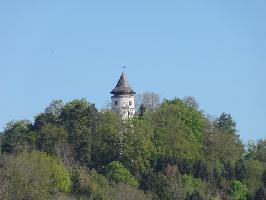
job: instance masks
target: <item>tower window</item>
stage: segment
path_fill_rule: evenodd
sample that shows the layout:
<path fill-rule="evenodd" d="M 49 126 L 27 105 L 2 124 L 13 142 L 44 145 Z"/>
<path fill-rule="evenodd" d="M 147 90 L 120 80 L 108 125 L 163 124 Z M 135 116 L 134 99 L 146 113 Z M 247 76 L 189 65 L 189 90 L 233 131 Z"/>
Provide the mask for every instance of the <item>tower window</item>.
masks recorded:
<path fill-rule="evenodd" d="M 115 101 L 115 105 L 119 104 L 117 103 L 119 102 Z"/>
<path fill-rule="evenodd" d="M 129 100 L 129 105 L 132 106 L 132 102 L 130 101 Z"/>

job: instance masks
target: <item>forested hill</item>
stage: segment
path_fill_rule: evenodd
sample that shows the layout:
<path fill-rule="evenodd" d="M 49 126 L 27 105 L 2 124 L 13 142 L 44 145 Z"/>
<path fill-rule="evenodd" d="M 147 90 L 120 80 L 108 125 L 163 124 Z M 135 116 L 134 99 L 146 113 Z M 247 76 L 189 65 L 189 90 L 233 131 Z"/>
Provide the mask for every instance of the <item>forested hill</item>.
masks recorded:
<path fill-rule="evenodd" d="M 210 118 L 201 111 L 192 97 L 183 99 L 166 100 L 156 106 L 143 104 L 133 119 L 121 122 L 115 113 L 108 111 L 98 111 L 94 105 L 83 99 L 69 102 L 65 104 L 61 101 L 54 101 L 47 107 L 43 113 L 38 114 L 33 122 L 25 120 L 9 122 L 0 137 L 1 150 L 0 157 L 0 199 L 7 200 L 11 199 L 18 200 L 59 199 L 64 200 L 73 199 L 86 200 L 140 200 L 153 199 L 170 200 L 174 199 L 183 200 L 214 200 L 223 199 L 242 200 L 247 199 L 266 200 L 266 139 L 250 143 L 245 147 L 240 139 L 236 130 L 236 124 L 229 114 L 223 113 L 216 119 Z"/>

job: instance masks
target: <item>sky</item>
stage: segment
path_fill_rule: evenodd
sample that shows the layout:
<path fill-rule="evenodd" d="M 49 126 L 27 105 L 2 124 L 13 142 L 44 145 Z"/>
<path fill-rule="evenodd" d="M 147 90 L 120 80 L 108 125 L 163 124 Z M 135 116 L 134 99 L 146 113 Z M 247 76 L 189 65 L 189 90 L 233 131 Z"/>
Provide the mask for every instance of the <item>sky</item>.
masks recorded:
<path fill-rule="evenodd" d="M 201 109 L 210 116 L 217 117 L 223 112 L 230 113 L 237 124 L 240 136 L 245 141 L 266 138 L 266 0 L 225 0 L 221 1 L 205 0 L 167 1 L 145 0 L 124 1 L 60 0 L 31 1 L 25 0 L 0 0 L 0 130 L 4 129 L 6 123 L 11 120 L 29 119 L 33 120 L 36 115 L 44 110 L 52 100 L 61 99 L 65 102 L 78 98 L 85 98 L 96 105 L 98 109 L 105 107 L 110 98 L 110 92 L 114 87 L 122 71 L 122 66 L 126 66 L 126 73 L 130 83 L 137 93 L 149 91 L 160 94 L 162 98 L 170 99 L 176 97 L 193 96 L 199 104 Z"/>

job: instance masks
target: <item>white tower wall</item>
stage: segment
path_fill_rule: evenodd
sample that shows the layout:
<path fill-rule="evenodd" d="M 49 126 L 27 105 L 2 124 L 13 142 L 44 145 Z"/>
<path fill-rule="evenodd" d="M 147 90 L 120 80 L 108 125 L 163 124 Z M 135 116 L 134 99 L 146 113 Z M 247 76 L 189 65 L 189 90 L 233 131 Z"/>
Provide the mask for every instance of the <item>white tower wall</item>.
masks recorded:
<path fill-rule="evenodd" d="M 120 95 L 118 96 L 113 96 L 112 99 L 112 109 L 120 115 L 121 119 L 126 120 L 124 119 L 132 118 L 134 116 L 135 112 L 135 102 L 134 95 Z"/>

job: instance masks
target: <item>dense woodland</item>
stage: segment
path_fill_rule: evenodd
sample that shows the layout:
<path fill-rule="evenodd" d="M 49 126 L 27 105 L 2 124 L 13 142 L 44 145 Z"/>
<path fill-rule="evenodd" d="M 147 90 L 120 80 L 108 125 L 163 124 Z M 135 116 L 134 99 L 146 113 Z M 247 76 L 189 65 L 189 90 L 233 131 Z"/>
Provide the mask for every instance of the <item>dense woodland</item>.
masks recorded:
<path fill-rule="evenodd" d="M 47 199 L 78 200 L 144 200 L 149 199 L 176 200 L 216 200 L 220 199 L 241 200 L 249 199 L 260 200 L 266 200 L 266 139 L 250 142 L 245 146 L 240 139 L 236 128 L 236 124 L 230 114 L 223 113 L 218 117 L 210 117 L 199 108 L 195 100 L 191 96 L 183 99 L 176 98 L 171 100 L 158 101 L 158 95 L 146 93 L 140 99 L 138 111 L 134 118 L 126 121 L 121 121 L 116 114 L 105 109 L 100 111 L 94 105 L 84 99 L 76 100 L 66 103 L 59 100 L 53 102 L 41 113 L 36 116 L 33 122 L 26 120 L 12 121 L 6 124 L 4 131 L 0 135 L 0 199 L 29 200 Z"/>

